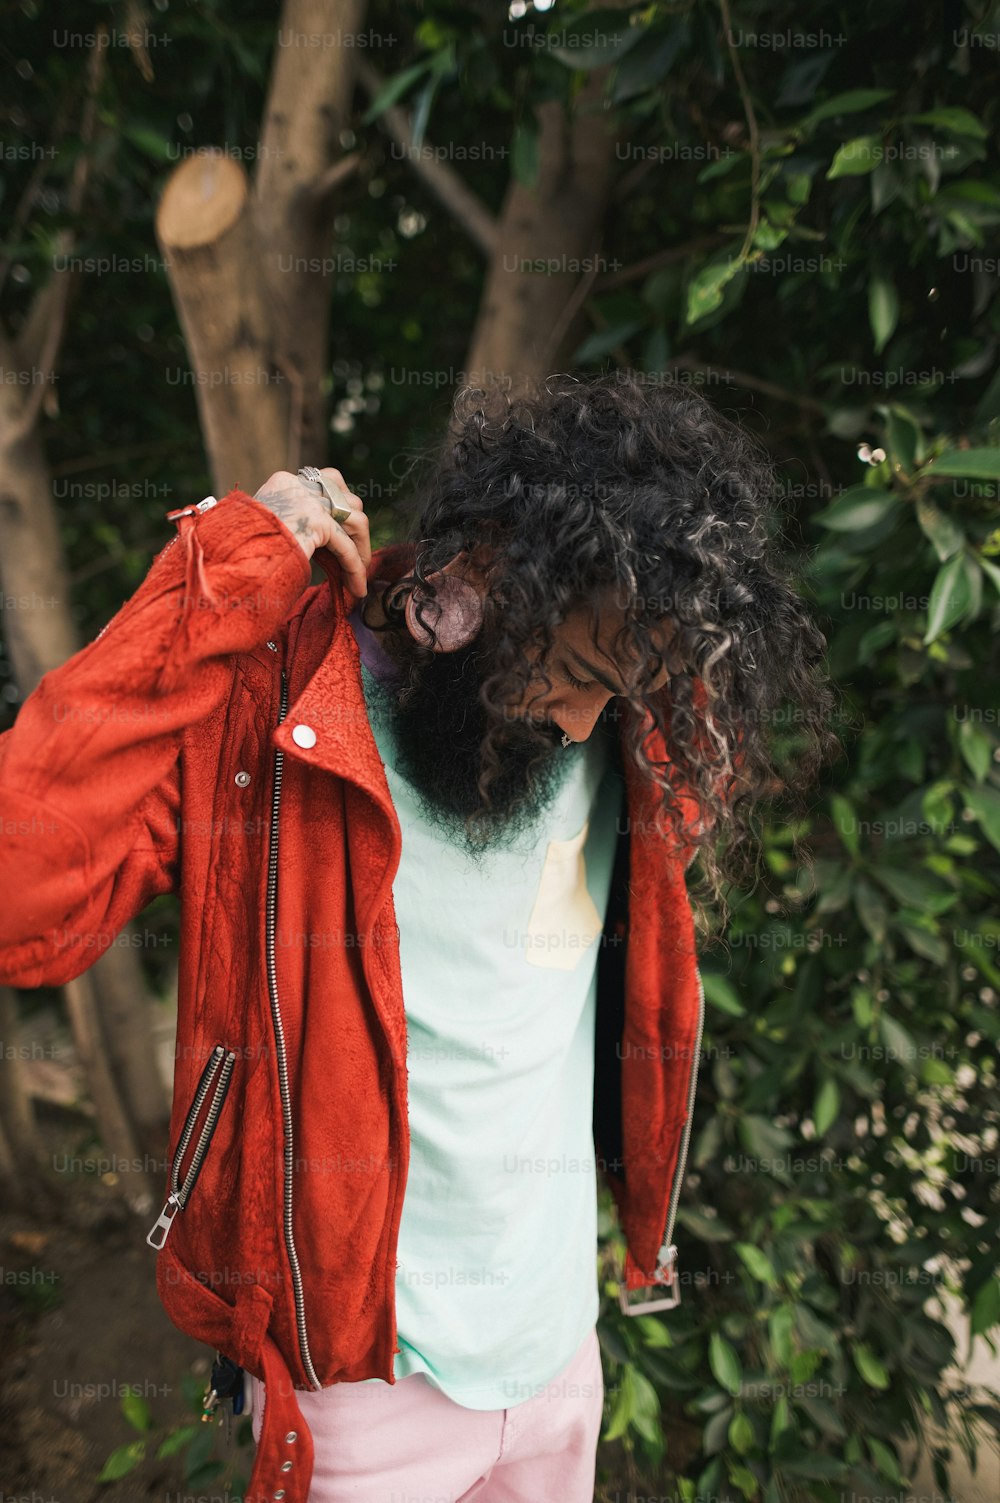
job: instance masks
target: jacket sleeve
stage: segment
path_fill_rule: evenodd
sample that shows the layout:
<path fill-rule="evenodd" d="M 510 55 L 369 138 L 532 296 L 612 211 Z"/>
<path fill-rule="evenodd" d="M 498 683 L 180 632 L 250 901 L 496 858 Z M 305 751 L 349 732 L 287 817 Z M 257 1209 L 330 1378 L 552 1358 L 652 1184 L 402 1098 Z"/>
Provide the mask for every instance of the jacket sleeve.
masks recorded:
<path fill-rule="evenodd" d="M 236 489 L 206 509 L 185 508 L 178 533 L 155 558 L 141 585 L 91 643 L 45 675 L 23 703 L 13 727 L 0 737 L 0 984 L 28 987 L 62 984 L 85 971 L 126 923 L 154 897 L 177 886 L 180 820 L 179 754 L 185 730 L 210 714 L 229 691 L 233 655 L 253 649 L 275 633 L 311 580 L 310 562 L 287 525 L 248 494 Z"/>

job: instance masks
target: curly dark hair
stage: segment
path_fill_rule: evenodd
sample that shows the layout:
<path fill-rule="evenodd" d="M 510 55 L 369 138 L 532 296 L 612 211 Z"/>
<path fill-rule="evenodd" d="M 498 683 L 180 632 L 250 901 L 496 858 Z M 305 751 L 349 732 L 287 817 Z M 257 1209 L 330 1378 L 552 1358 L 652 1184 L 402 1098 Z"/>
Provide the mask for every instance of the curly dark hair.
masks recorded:
<path fill-rule="evenodd" d="M 613 595 L 624 622 L 615 642 L 632 662 L 658 661 L 652 631 L 669 619 L 683 668 L 658 692 L 643 694 L 647 676 L 638 674 L 625 717 L 627 756 L 662 789 L 664 820 L 693 847 L 703 881 L 691 896 L 711 899 L 728 915 L 724 886 L 745 879 L 760 850 L 755 824 L 764 805 L 780 799 L 781 814 L 799 815 L 821 765 L 840 745 L 828 725 L 837 699 L 824 671 L 825 640 L 793 584 L 792 559 L 778 542 L 774 476 L 768 457 L 752 437 L 688 386 L 619 369 L 598 375 L 556 374 L 512 394 L 499 385 L 458 391 L 445 438 L 417 486 L 409 540 L 415 547 L 413 569 L 382 593 L 382 607 L 390 624 L 401 625 L 404 597 L 413 587 L 432 600 L 436 591 L 427 577 L 460 552 L 486 545 L 495 551 L 485 604 L 495 667 L 478 692 L 487 715 L 478 786 L 484 813 L 501 766 L 495 744 L 512 696 L 524 695 L 534 666 L 545 682 L 553 631 L 571 611 Z M 666 759 L 647 754 L 651 724 L 663 739 Z M 524 656 L 529 643 L 542 649 L 535 665 Z"/>

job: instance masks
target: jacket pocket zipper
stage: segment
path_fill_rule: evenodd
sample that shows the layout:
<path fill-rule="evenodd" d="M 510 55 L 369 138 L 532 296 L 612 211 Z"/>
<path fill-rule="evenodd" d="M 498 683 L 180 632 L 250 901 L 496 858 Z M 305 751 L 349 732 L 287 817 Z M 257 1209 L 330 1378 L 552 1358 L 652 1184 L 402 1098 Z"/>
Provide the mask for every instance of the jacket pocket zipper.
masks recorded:
<path fill-rule="evenodd" d="M 236 1051 L 227 1051 L 224 1045 L 216 1044 L 202 1074 L 187 1114 L 172 1162 L 169 1180 L 169 1194 L 156 1222 L 145 1239 L 149 1245 L 159 1251 L 165 1244 L 177 1212 L 184 1209 L 200 1173 L 224 1103 L 237 1056 Z M 187 1169 L 181 1177 L 181 1163 L 194 1135 L 196 1122 L 207 1097 L 209 1102 Z"/>
<path fill-rule="evenodd" d="M 619 1306 L 625 1315 L 645 1314 L 675 1308 L 680 1302 L 679 1274 L 677 1264 L 677 1246 L 671 1241 L 684 1176 L 691 1134 L 706 1010 L 704 989 L 700 968 L 695 964 L 698 987 L 698 1012 L 697 1033 L 688 1090 L 687 1118 L 685 1122 L 670 1194 L 667 1222 L 654 1276 L 656 1286 L 670 1287 L 670 1293 L 665 1296 L 631 1302 L 623 1280 L 619 1287 Z"/>

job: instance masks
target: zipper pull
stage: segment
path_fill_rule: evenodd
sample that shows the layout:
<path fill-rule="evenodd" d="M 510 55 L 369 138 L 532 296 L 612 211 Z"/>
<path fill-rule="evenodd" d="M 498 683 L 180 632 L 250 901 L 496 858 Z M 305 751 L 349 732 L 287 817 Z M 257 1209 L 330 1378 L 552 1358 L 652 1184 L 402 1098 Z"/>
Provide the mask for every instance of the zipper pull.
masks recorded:
<path fill-rule="evenodd" d="M 164 515 L 167 520 L 174 520 L 187 515 L 194 515 L 205 511 L 218 504 L 217 499 L 213 496 L 209 496 L 198 503 L 186 506 L 169 512 Z"/>
<path fill-rule="evenodd" d="M 146 1240 L 148 1244 L 157 1250 L 162 1249 L 166 1242 L 175 1216 L 180 1207 L 179 1197 L 171 1191 L 155 1224 L 147 1235 Z M 157 1240 L 157 1233 L 162 1231 L 162 1236 Z"/>

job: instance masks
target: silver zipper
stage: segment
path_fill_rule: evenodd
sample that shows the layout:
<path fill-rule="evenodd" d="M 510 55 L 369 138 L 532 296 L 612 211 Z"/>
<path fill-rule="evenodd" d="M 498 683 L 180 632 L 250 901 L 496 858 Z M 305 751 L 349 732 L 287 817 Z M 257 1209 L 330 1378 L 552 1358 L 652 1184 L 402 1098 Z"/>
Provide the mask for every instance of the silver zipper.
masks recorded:
<path fill-rule="evenodd" d="M 677 1247 L 671 1242 L 684 1176 L 692 1128 L 705 1015 L 704 989 L 700 971 L 696 964 L 699 993 L 699 1011 L 696 1041 L 689 1085 L 687 1113 L 669 1203 L 667 1221 L 662 1244 L 658 1254 L 654 1280 L 656 1284 L 668 1284 L 661 1270 L 671 1269 L 671 1294 L 629 1304 L 624 1281 L 619 1286 L 619 1304 L 624 1314 L 633 1315 L 675 1308 L 680 1302 L 677 1263 Z"/>
<path fill-rule="evenodd" d="M 173 1157 L 169 1180 L 169 1193 L 161 1213 L 146 1239 L 148 1244 L 159 1250 L 164 1246 L 178 1211 L 184 1209 L 198 1176 L 223 1104 L 237 1056 L 235 1051 L 226 1052 L 225 1045 L 216 1045 L 201 1077 Z M 180 1178 L 180 1165 L 189 1145 L 198 1115 L 211 1089 L 212 1098 L 196 1143 L 190 1164 L 182 1182 Z"/>
<path fill-rule="evenodd" d="M 278 747 L 275 752 L 274 784 L 272 797 L 266 906 L 266 938 L 268 983 L 275 1040 L 284 1133 L 284 1238 L 292 1276 L 300 1354 L 306 1372 L 314 1388 L 322 1389 L 311 1359 L 306 1326 L 302 1276 L 293 1237 L 293 1182 L 294 1160 L 293 1123 L 288 1078 L 287 1053 L 277 991 L 275 939 L 279 817 L 284 751 Z M 287 710 L 288 692 L 286 673 L 282 667 L 279 725 L 283 722 Z"/>

